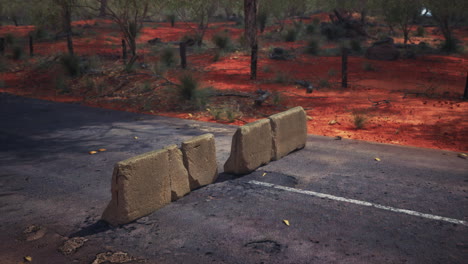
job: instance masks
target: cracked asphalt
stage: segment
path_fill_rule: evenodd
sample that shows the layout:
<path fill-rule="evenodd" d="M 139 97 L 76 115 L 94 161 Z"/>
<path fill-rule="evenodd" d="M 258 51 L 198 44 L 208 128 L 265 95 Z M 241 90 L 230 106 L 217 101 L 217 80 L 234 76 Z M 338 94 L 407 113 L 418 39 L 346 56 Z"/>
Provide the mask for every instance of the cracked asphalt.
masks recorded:
<path fill-rule="evenodd" d="M 431 263 L 465 263 L 468 258 L 468 226 L 298 193 L 252 184 L 253 180 L 301 190 L 315 192 L 464 221 L 468 222 L 468 160 L 460 158 L 454 152 L 396 146 L 309 135 L 306 148 L 260 168 L 251 174 L 239 177 L 221 173 L 216 183 L 197 190 L 146 217 L 124 226 L 111 228 L 98 220 L 110 198 L 110 184 L 113 166 L 118 161 L 172 144 L 180 144 L 183 140 L 206 133 L 214 133 L 220 171 L 229 154 L 232 136 L 236 128 L 232 126 L 153 116 L 30 99 L 0 93 L 0 263 L 20 263 L 29 255 L 34 263 L 92 263 L 99 253 L 124 251 L 134 258 L 127 263 Z M 66 240 L 74 237 L 83 237 L 84 245 L 67 255 L 58 250 Z M 87 153 L 100 148 L 108 149 L 93 155 Z"/>

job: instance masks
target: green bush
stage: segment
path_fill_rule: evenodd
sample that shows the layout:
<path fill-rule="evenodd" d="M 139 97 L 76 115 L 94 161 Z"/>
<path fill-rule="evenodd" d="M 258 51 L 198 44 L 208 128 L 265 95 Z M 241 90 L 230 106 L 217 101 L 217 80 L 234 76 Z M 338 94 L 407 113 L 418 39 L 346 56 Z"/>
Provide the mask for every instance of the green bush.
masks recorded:
<path fill-rule="evenodd" d="M 186 101 L 190 101 L 192 106 L 199 108 L 203 108 L 208 102 L 209 96 L 211 93 L 212 88 L 200 88 L 199 80 L 189 73 L 184 73 L 179 79 L 180 84 L 178 85 L 181 97 Z"/>
<path fill-rule="evenodd" d="M 62 55 L 61 60 L 62 65 L 67 72 L 70 76 L 79 76 L 81 73 L 80 61 L 78 57 L 74 55 L 66 54 L 64 55 Z"/>
<path fill-rule="evenodd" d="M 213 34 L 212 41 L 215 45 L 215 46 L 221 50 L 226 51 L 230 49 L 231 49 L 232 43 L 231 39 L 228 34 L 229 33 L 222 32 L 224 33 L 218 33 L 214 35 Z"/>
<path fill-rule="evenodd" d="M 313 24 L 309 24 L 306 26 L 306 30 L 307 34 L 314 34 L 316 30 L 316 26 Z"/>
<path fill-rule="evenodd" d="M 284 71 L 280 71 L 276 72 L 276 73 L 274 81 L 275 83 L 284 84 L 288 83 L 290 80 L 290 79 L 286 74 Z"/>
<path fill-rule="evenodd" d="M 242 116 L 242 111 L 241 113 L 237 106 L 232 105 L 223 105 L 223 106 L 212 108 L 214 109 L 208 109 L 208 112 L 212 115 L 214 119 L 220 121 L 229 122 L 231 123 Z"/>
<path fill-rule="evenodd" d="M 353 38 L 350 42 L 351 51 L 352 50 L 356 52 L 361 52 L 362 50 L 361 42 L 358 40 L 354 39 Z"/>
<path fill-rule="evenodd" d="M 261 33 L 263 33 L 266 27 L 268 19 L 268 14 L 266 10 L 265 9 L 261 9 L 257 16 L 258 25 Z"/>
<path fill-rule="evenodd" d="M 164 49 L 163 49 L 160 55 L 160 58 L 161 62 L 164 66 L 169 67 L 174 66 L 177 62 L 177 57 L 175 52 L 174 49 L 170 48 L 166 48 Z"/>
<path fill-rule="evenodd" d="M 0 72 L 6 72 L 8 69 L 8 65 L 6 59 L 5 59 L 2 57 L 0 57 Z"/>
<path fill-rule="evenodd" d="M 16 43 L 16 39 L 14 35 L 10 33 L 9 33 L 5 35 L 5 39 L 6 45 L 14 45 Z"/>
<path fill-rule="evenodd" d="M 176 16 L 176 15 L 171 13 L 172 14 L 168 14 L 167 17 L 167 19 L 170 23 L 172 28 L 173 27 L 175 26 Z"/>
<path fill-rule="evenodd" d="M 23 52 L 24 54 L 23 48 L 19 46 L 14 46 L 13 49 L 13 54 L 12 58 L 15 60 L 20 60 L 23 56 Z"/>
<path fill-rule="evenodd" d="M 297 40 L 299 32 L 298 31 L 296 28 L 289 28 L 284 36 L 284 40 L 287 42 L 295 42 Z"/>
<path fill-rule="evenodd" d="M 185 72 L 179 79 L 180 84 L 179 85 L 181 93 L 182 98 L 186 100 L 192 100 L 195 94 L 195 92 L 199 87 L 199 80 L 195 78 L 192 74 L 186 73 Z"/>
<path fill-rule="evenodd" d="M 425 28 L 422 26 L 418 26 L 416 30 L 416 34 L 415 35 L 419 37 L 424 37 L 425 35 Z"/>
<path fill-rule="evenodd" d="M 60 94 L 67 94 L 71 92 L 71 91 L 68 85 L 64 76 L 58 76 L 55 81 L 55 90 Z"/>
<path fill-rule="evenodd" d="M 328 24 L 323 24 L 323 26 L 321 28 L 321 34 L 325 36 L 328 40 L 332 41 L 337 40 L 345 36 L 346 31 L 342 26 L 333 24 L 331 23 L 326 23 Z"/>
<path fill-rule="evenodd" d="M 306 51 L 307 53 L 312 55 L 316 55 L 318 54 L 320 49 L 319 45 L 319 41 L 315 40 L 316 39 L 312 39 L 310 40 L 309 40 L 306 47 Z"/>
<path fill-rule="evenodd" d="M 376 71 L 375 67 L 370 63 L 369 62 L 365 62 L 363 65 L 363 70 L 366 71 Z"/>
<path fill-rule="evenodd" d="M 326 79 L 320 79 L 319 82 L 319 87 L 324 88 L 329 88 L 331 86 L 328 80 Z"/>

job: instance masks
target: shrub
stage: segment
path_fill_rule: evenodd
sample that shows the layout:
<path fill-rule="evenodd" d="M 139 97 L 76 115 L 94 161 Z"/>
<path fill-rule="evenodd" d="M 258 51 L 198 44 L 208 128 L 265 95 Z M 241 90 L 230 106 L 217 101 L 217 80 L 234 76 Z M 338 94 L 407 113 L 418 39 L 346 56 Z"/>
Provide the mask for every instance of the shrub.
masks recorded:
<path fill-rule="evenodd" d="M 35 39 L 40 40 L 44 40 L 50 37 L 47 31 L 42 27 L 38 27 L 38 28 L 31 33 L 31 34 Z"/>
<path fill-rule="evenodd" d="M 449 40 L 445 40 L 442 44 L 440 48 L 442 51 L 447 52 L 456 52 L 458 51 L 460 47 L 459 46 L 459 40 L 453 38 Z"/>
<path fill-rule="evenodd" d="M 365 62 L 363 65 L 363 70 L 366 71 L 376 71 L 375 67 L 369 62 Z"/>
<path fill-rule="evenodd" d="M 319 42 L 317 40 L 313 39 L 311 40 L 309 40 L 306 47 L 306 52 L 309 54 L 313 55 L 317 55 L 319 51 Z"/>
<path fill-rule="evenodd" d="M 261 9 L 257 16 L 258 25 L 261 33 L 263 33 L 266 27 L 266 26 L 268 19 L 268 14 L 266 10 L 265 9 Z"/>
<path fill-rule="evenodd" d="M 14 60 L 18 60 L 22 58 L 23 56 L 23 48 L 19 46 L 14 46 L 13 49 L 13 58 Z"/>
<path fill-rule="evenodd" d="M 216 49 L 215 54 L 213 57 L 213 62 L 215 62 L 219 61 L 223 54 L 222 51 L 218 50 L 217 51 Z"/>
<path fill-rule="evenodd" d="M 330 84 L 328 80 L 326 79 L 320 79 L 319 82 L 319 87 L 324 88 L 329 88 L 330 86 Z"/>
<path fill-rule="evenodd" d="M 60 94 L 66 94 L 70 93 L 70 89 L 68 85 L 64 76 L 60 76 L 56 78 L 55 83 L 55 90 Z"/>
<path fill-rule="evenodd" d="M 295 28 L 289 28 L 286 32 L 284 38 L 286 42 L 295 42 L 297 39 L 299 33 L 297 29 Z"/>
<path fill-rule="evenodd" d="M 212 37 L 212 41 L 215 45 L 215 46 L 221 50 L 225 51 L 230 49 L 231 47 L 231 39 L 227 33 L 217 33 Z"/>
<path fill-rule="evenodd" d="M 81 70 L 79 58 L 76 56 L 68 54 L 64 54 L 66 55 L 62 55 L 61 60 L 62 65 L 70 76 L 78 76 L 81 74 Z"/>
<path fill-rule="evenodd" d="M 16 39 L 14 35 L 10 33 L 9 33 L 5 35 L 5 41 L 7 45 L 14 45 L 16 41 Z"/>
<path fill-rule="evenodd" d="M 8 69 L 8 65 L 6 60 L 2 57 L 0 57 L 0 72 L 6 72 Z"/>
<path fill-rule="evenodd" d="M 278 71 L 275 76 L 274 82 L 276 83 L 285 84 L 289 82 L 289 78 L 288 77 L 284 71 Z"/>
<path fill-rule="evenodd" d="M 179 86 L 182 98 L 186 100 L 190 100 L 194 97 L 195 91 L 196 89 L 197 91 L 199 84 L 199 82 L 193 75 L 186 73 L 179 78 L 180 85 L 179 83 Z"/>
<path fill-rule="evenodd" d="M 224 106 L 214 108 L 212 109 L 207 109 L 209 113 L 213 116 L 214 119 L 220 121 L 229 122 L 231 123 L 242 116 L 242 112 L 238 109 L 240 107 L 233 105 L 222 105 Z"/>
<path fill-rule="evenodd" d="M 321 34 L 325 36 L 327 39 L 331 41 L 339 39 L 345 36 L 346 31 L 345 30 L 342 26 L 333 24 L 331 23 L 326 23 L 321 25 Z"/>
<path fill-rule="evenodd" d="M 175 53 L 174 49 L 170 48 L 166 48 L 164 49 L 163 49 L 160 55 L 160 59 L 162 64 L 167 67 L 170 67 L 176 64 L 177 62 L 177 57 Z"/>
<path fill-rule="evenodd" d="M 424 37 L 425 35 L 425 28 L 422 26 L 418 26 L 416 30 L 416 34 L 415 35 L 419 37 Z"/>
<path fill-rule="evenodd" d="M 182 98 L 186 101 L 190 101 L 191 105 L 199 108 L 204 107 L 208 103 L 208 99 L 212 89 L 210 88 L 205 88 L 201 89 L 200 86 L 199 80 L 190 73 L 184 73 L 179 79 L 180 85 L 179 83 L 180 94 Z"/>
<path fill-rule="evenodd" d="M 317 17 L 316 17 L 312 20 L 312 24 L 317 26 L 318 25 L 320 24 L 320 19 Z"/>
<path fill-rule="evenodd" d="M 353 111 L 352 115 L 353 117 L 353 122 L 356 129 L 363 129 L 365 126 L 368 120 L 368 117 L 366 113 L 362 111 Z"/>
<path fill-rule="evenodd" d="M 274 91 L 272 97 L 273 95 L 273 104 L 276 105 L 280 105 L 284 100 L 284 99 L 281 93 L 276 91 Z"/>
<path fill-rule="evenodd" d="M 361 52 L 362 50 L 361 42 L 359 40 L 353 39 L 350 42 L 350 46 L 353 51 L 357 52 Z"/>
<path fill-rule="evenodd" d="M 313 24 L 309 24 L 306 26 L 306 30 L 307 34 L 314 34 L 316 29 L 316 26 Z"/>
<path fill-rule="evenodd" d="M 168 14 L 167 17 L 167 19 L 170 23 L 172 28 L 173 27 L 175 26 L 176 16 L 176 15 L 171 13 L 172 14 Z"/>

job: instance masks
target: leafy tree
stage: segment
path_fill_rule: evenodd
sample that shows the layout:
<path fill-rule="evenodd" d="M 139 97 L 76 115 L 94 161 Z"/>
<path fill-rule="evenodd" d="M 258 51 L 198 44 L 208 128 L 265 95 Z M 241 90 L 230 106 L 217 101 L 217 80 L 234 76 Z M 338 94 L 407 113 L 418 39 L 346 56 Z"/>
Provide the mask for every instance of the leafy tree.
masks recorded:
<path fill-rule="evenodd" d="M 395 25 L 401 29 L 403 33 L 404 37 L 405 46 L 410 39 L 411 23 L 414 17 L 420 14 L 422 7 L 420 1 L 416 0 L 409 1 L 405 0 L 383 0 L 381 3 L 381 11 L 386 22 L 392 27 Z"/>
<path fill-rule="evenodd" d="M 468 1 L 464 0 L 448 0 L 444 1 L 430 0 L 423 0 L 424 7 L 430 11 L 431 15 L 438 25 L 445 39 L 443 49 L 447 51 L 455 51 L 457 47 L 457 41 L 453 35 L 453 27 L 468 17 Z"/>

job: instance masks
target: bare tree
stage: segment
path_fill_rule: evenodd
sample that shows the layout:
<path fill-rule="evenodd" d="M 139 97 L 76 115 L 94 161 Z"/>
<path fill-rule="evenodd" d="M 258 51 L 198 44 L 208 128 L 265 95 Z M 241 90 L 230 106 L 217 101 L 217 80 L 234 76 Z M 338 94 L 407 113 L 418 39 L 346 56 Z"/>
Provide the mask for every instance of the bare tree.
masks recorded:
<path fill-rule="evenodd" d="M 129 62 L 129 66 L 133 65 L 137 57 L 137 48 L 136 41 L 137 35 L 143 26 L 143 18 L 147 17 L 149 5 L 150 0 L 115 0 L 107 3 L 105 7 L 105 13 L 118 25 L 120 29 L 124 39 L 128 46 L 132 55 L 132 57 Z M 99 1 L 99 8 L 101 8 L 102 0 L 96 0 Z"/>

